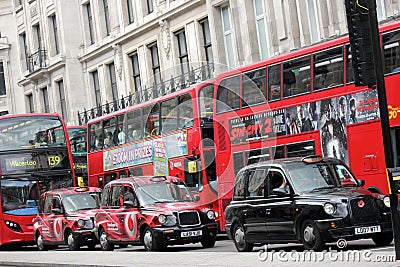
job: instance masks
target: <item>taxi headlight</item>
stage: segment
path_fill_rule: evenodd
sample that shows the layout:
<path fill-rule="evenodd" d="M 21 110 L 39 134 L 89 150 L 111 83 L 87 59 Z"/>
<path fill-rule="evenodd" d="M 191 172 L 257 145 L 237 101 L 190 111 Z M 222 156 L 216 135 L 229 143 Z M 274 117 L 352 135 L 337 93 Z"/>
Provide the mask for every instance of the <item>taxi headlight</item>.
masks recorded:
<path fill-rule="evenodd" d="M 389 208 L 390 206 L 390 198 L 387 196 L 386 195 L 383 199 L 383 202 L 385 206 Z"/>
<path fill-rule="evenodd" d="M 158 216 L 158 219 L 161 224 L 165 224 L 167 221 L 167 217 L 165 215 L 161 214 Z"/>
<path fill-rule="evenodd" d="M 83 229 L 92 229 L 94 227 L 93 223 L 91 219 L 79 219 L 77 222 L 78 226 Z"/>
<path fill-rule="evenodd" d="M 213 220 L 215 219 L 215 214 L 213 210 L 208 210 L 206 214 L 208 218 L 208 219 Z"/>
<path fill-rule="evenodd" d="M 78 226 L 82 228 L 83 226 L 84 228 L 85 222 L 83 219 L 79 219 L 77 223 L 78 223 Z"/>
<path fill-rule="evenodd" d="M 324 210 L 327 214 L 332 215 L 335 211 L 335 207 L 334 205 L 330 203 L 326 203 L 324 206 Z"/>

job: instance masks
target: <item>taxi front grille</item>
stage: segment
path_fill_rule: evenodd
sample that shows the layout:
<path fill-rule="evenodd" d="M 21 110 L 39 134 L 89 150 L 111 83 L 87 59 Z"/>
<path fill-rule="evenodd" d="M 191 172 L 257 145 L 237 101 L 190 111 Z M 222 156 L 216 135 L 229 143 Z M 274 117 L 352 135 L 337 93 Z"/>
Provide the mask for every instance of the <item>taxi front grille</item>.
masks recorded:
<path fill-rule="evenodd" d="M 179 225 L 183 227 L 196 226 L 201 225 L 199 213 L 196 211 L 181 211 L 183 212 L 179 212 L 178 215 Z"/>
<path fill-rule="evenodd" d="M 365 223 L 376 222 L 379 218 L 378 209 L 375 203 L 372 199 L 368 198 L 364 198 L 360 199 L 354 199 L 350 201 L 351 217 L 351 222 L 354 224 L 361 224 Z"/>

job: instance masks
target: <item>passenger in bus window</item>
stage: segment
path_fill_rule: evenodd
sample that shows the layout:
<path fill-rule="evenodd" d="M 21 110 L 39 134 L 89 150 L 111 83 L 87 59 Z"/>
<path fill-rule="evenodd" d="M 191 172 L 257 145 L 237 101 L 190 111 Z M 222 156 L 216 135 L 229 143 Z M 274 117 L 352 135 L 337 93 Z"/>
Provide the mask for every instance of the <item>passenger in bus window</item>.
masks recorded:
<path fill-rule="evenodd" d="M 123 127 L 119 127 L 118 140 L 118 144 L 124 144 L 125 142 L 125 133 L 123 129 L 121 128 Z"/>
<path fill-rule="evenodd" d="M 111 132 L 107 132 L 106 135 L 106 137 L 104 141 L 104 147 L 107 148 L 111 147 L 112 145 L 112 134 Z"/>

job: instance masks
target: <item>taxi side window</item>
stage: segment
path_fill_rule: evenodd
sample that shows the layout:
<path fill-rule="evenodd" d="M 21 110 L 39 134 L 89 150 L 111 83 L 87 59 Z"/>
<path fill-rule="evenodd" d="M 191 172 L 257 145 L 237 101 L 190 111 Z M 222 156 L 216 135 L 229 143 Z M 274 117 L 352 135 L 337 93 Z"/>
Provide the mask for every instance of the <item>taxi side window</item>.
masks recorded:
<path fill-rule="evenodd" d="M 61 203 L 59 198 L 58 197 L 54 197 L 52 201 L 52 209 L 61 209 Z"/>
<path fill-rule="evenodd" d="M 277 171 L 270 171 L 268 174 L 268 195 L 271 196 L 277 196 L 273 193 L 273 189 L 279 188 L 286 189 L 288 193 L 288 187 L 287 183 L 285 179 L 281 173 Z"/>
<path fill-rule="evenodd" d="M 120 185 L 114 185 L 116 186 L 112 186 L 111 190 L 111 194 L 110 205 L 112 208 L 119 208 L 121 205 L 121 200 L 120 196 L 122 195 L 122 186 Z"/>
<path fill-rule="evenodd" d="M 124 198 L 123 196 L 124 202 L 127 201 L 132 201 L 134 204 L 135 200 L 135 197 L 133 189 L 131 186 L 124 186 Z"/>
<path fill-rule="evenodd" d="M 47 195 L 44 201 L 43 212 L 45 214 L 50 214 L 51 210 L 52 203 L 53 197 L 52 195 Z"/>
<path fill-rule="evenodd" d="M 254 169 L 249 171 L 248 180 L 248 189 L 249 197 L 261 197 L 261 198 L 265 196 L 265 187 L 266 173 L 266 169 Z"/>
<path fill-rule="evenodd" d="M 101 206 L 107 206 L 109 204 L 110 192 L 110 186 L 106 186 L 103 191 L 102 193 L 101 202 Z"/>
<path fill-rule="evenodd" d="M 246 182 L 245 176 L 245 172 L 242 172 L 237 175 L 235 184 L 234 188 L 233 199 L 235 200 L 244 199 L 245 195 L 245 180 Z"/>

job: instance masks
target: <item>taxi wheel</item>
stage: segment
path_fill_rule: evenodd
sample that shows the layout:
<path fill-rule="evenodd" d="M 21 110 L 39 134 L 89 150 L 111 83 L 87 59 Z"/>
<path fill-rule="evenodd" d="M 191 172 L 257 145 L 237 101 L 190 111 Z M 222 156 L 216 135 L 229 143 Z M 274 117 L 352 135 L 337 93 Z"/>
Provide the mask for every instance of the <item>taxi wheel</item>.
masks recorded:
<path fill-rule="evenodd" d="M 48 250 L 48 247 L 47 246 L 43 244 L 43 238 L 41 234 L 39 232 L 36 237 L 36 241 L 37 247 L 39 251 L 44 251 Z"/>
<path fill-rule="evenodd" d="M 391 244 L 393 240 L 393 236 L 392 232 L 386 232 L 388 233 L 383 233 L 378 235 L 378 234 L 372 237 L 373 242 L 378 246 L 386 246 Z"/>
<path fill-rule="evenodd" d="M 245 235 L 243 226 L 240 224 L 235 224 L 234 230 L 233 233 L 233 237 L 234 243 L 236 247 L 237 251 L 242 252 L 250 252 L 253 250 L 253 246 L 255 246 L 251 243 L 248 243 L 245 238 Z"/>
<path fill-rule="evenodd" d="M 305 220 L 302 226 L 301 237 L 304 248 L 307 250 L 319 251 L 323 249 L 325 245 L 324 241 L 323 241 L 320 233 L 313 220 L 309 219 Z"/>
<path fill-rule="evenodd" d="M 144 247 L 146 251 L 157 251 L 165 249 L 167 246 L 158 242 L 155 237 L 153 231 L 150 227 L 146 227 L 145 231 L 144 229 L 143 241 Z"/>
<path fill-rule="evenodd" d="M 216 238 L 211 236 L 210 237 L 204 238 L 201 240 L 201 245 L 202 243 L 203 248 L 210 248 L 214 247 L 216 242 Z"/>
<path fill-rule="evenodd" d="M 73 251 L 78 250 L 80 249 L 80 245 L 78 244 L 77 243 L 73 235 L 72 231 L 69 231 L 67 235 L 67 242 L 69 249 L 69 250 Z"/>
<path fill-rule="evenodd" d="M 111 244 L 108 240 L 106 233 L 103 228 L 102 230 L 101 228 L 100 237 L 100 241 L 101 249 L 104 251 L 110 251 L 114 250 L 114 244 Z"/>

